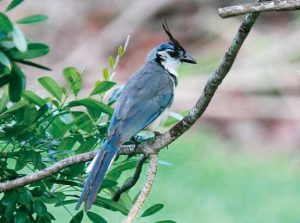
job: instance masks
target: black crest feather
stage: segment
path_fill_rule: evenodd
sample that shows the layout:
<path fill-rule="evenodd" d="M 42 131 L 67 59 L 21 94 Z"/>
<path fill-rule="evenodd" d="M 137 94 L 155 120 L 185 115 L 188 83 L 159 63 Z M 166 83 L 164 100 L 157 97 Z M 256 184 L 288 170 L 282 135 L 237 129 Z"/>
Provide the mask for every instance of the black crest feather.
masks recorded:
<path fill-rule="evenodd" d="M 169 38 L 170 42 L 173 43 L 174 46 L 179 48 L 183 50 L 184 50 L 184 49 L 179 42 L 175 39 L 171 33 L 167 23 L 167 21 L 165 18 L 164 21 L 162 23 L 163 28 Z"/>

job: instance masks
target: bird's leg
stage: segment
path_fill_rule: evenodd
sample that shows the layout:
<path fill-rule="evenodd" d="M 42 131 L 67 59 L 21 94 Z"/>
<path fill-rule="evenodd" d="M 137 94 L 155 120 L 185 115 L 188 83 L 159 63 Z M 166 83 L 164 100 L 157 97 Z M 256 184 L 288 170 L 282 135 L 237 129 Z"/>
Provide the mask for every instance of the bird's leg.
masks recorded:
<path fill-rule="evenodd" d="M 135 147 L 135 149 L 139 146 L 140 142 L 138 140 L 136 136 L 133 136 L 131 140 L 133 143 Z"/>

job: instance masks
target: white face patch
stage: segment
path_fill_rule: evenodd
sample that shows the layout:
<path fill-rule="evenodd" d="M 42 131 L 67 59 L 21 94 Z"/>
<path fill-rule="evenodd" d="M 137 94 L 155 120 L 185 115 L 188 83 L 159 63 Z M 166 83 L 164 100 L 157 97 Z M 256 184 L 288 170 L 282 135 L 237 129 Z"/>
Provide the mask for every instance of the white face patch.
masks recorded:
<path fill-rule="evenodd" d="M 176 76 L 178 76 L 178 69 L 181 63 L 180 60 L 172 57 L 165 51 L 161 51 L 157 53 L 161 56 L 161 57 L 163 60 L 161 63 L 164 68 L 170 73 Z"/>

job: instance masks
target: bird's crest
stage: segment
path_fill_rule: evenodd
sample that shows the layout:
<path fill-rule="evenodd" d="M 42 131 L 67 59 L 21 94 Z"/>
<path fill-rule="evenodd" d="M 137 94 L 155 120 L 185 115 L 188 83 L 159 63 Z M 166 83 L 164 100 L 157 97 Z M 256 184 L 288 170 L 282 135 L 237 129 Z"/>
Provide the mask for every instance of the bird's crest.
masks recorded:
<path fill-rule="evenodd" d="M 162 23 L 163 28 L 169 38 L 170 42 L 176 47 L 180 49 L 184 50 L 184 49 L 179 42 L 175 39 L 171 33 L 167 23 L 167 22 L 166 18 Z"/>

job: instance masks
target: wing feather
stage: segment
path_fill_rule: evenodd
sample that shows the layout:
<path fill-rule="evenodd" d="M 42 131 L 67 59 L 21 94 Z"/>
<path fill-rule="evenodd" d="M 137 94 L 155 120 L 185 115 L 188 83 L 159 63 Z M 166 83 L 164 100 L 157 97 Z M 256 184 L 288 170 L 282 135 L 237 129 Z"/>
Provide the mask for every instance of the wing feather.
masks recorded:
<path fill-rule="evenodd" d="M 173 93 L 174 84 L 170 76 L 163 68 L 156 64 L 149 63 L 131 77 L 126 85 L 122 94 L 116 106 L 109 130 L 109 135 L 116 133 L 119 135 L 121 143 L 125 142 L 154 121 L 165 109 L 171 106 L 173 99 L 174 91 Z"/>

